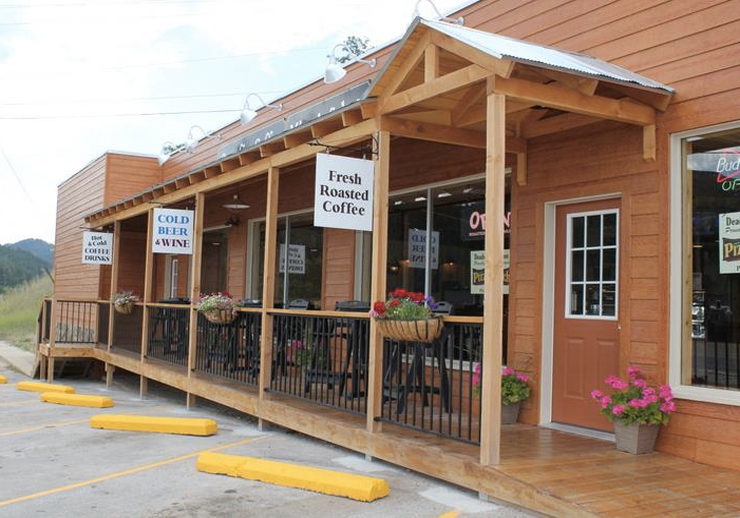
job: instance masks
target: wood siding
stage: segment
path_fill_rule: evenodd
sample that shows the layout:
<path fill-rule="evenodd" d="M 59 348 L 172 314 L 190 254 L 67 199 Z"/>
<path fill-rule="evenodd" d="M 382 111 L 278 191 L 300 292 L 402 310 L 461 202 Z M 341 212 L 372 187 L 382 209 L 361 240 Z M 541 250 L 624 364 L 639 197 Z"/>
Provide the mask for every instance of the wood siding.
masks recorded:
<path fill-rule="evenodd" d="M 349 230 L 325 228 L 324 232 L 323 247 L 323 264 L 322 309 L 333 310 L 336 302 L 354 299 L 355 261 L 355 231 Z"/>
<path fill-rule="evenodd" d="M 104 202 L 106 206 L 140 192 L 156 184 L 161 182 L 161 170 L 156 158 L 112 153 L 107 153 L 106 172 L 105 198 Z"/>

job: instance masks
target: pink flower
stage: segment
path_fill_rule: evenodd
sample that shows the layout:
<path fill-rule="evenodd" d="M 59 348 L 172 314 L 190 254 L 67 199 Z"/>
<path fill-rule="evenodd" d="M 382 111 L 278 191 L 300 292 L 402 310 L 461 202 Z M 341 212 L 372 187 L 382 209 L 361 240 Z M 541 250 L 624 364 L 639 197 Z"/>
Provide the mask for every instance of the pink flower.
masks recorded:
<path fill-rule="evenodd" d="M 593 390 L 590 395 L 591 398 L 596 399 L 600 399 L 605 396 L 604 395 L 600 390 Z"/>
<path fill-rule="evenodd" d="M 634 379 L 632 382 L 633 386 L 639 387 L 640 388 L 644 388 L 648 387 L 648 385 L 646 381 L 642 379 Z"/>
<path fill-rule="evenodd" d="M 640 369 L 636 366 L 630 366 L 627 371 L 628 375 L 630 379 L 636 379 L 641 373 Z"/>
<path fill-rule="evenodd" d="M 510 367 L 507 367 L 503 369 L 502 374 L 503 376 L 507 376 L 515 374 L 515 370 L 514 369 Z"/>
<path fill-rule="evenodd" d="M 600 402 L 601 408 L 605 408 L 611 404 L 612 402 L 612 398 L 609 396 L 605 396 L 601 398 Z"/>
<path fill-rule="evenodd" d="M 640 408 L 645 406 L 643 401 L 639 399 L 633 399 L 629 402 L 629 406 L 633 407 L 634 408 Z"/>
<path fill-rule="evenodd" d="M 669 414 L 674 412 L 676 408 L 675 402 L 673 401 L 666 401 L 660 405 L 660 411 Z"/>
<path fill-rule="evenodd" d="M 612 412 L 613 414 L 618 416 L 624 413 L 625 409 L 626 408 L 622 405 L 618 405 L 620 404 L 613 406 Z"/>
<path fill-rule="evenodd" d="M 607 378 L 606 383 L 610 385 L 613 389 L 618 390 L 623 390 L 628 388 L 629 384 L 625 381 L 620 379 L 615 376 L 611 376 Z"/>
<path fill-rule="evenodd" d="M 526 383 L 530 380 L 529 376 L 525 374 L 517 374 L 517 378 L 518 380 L 523 382 Z"/>
<path fill-rule="evenodd" d="M 667 401 L 672 400 L 673 396 L 672 391 L 670 386 L 666 385 L 660 385 L 658 391 L 659 397 Z"/>

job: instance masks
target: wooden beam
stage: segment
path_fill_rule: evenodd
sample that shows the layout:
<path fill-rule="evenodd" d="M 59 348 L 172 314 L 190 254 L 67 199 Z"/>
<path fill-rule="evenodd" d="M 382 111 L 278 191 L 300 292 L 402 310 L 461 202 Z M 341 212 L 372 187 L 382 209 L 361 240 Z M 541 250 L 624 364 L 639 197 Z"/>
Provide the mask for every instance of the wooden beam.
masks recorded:
<path fill-rule="evenodd" d="M 491 75 L 491 71 L 477 65 L 471 65 L 462 69 L 450 73 L 436 79 L 395 94 L 385 100 L 381 100 L 381 113 L 387 114 L 403 108 L 423 101 L 464 87 L 481 80 Z"/>
<path fill-rule="evenodd" d="M 601 122 L 601 120 L 593 117 L 577 114 L 566 113 L 541 120 L 537 120 L 528 123 L 526 120 L 532 120 L 529 117 L 520 124 L 522 137 L 528 139 L 568 130 L 583 126 Z M 532 110 L 532 112 L 539 112 L 543 114 L 545 110 Z"/>
<path fill-rule="evenodd" d="M 260 146 L 259 148 L 260 156 L 263 158 L 272 156 L 286 149 L 285 142 L 281 138 L 281 140 L 275 142 L 271 142 Z"/>
<path fill-rule="evenodd" d="M 313 137 L 311 135 L 309 131 L 305 131 L 287 135 L 283 138 L 284 148 L 289 149 L 303 144 L 310 141 Z"/>
<path fill-rule="evenodd" d="M 114 294 L 117 293 L 119 285 L 118 281 L 120 265 L 121 235 L 121 222 L 117 220 L 114 224 L 113 235 L 112 265 L 111 270 L 110 294 L 112 299 Z M 112 303 L 108 307 L 109 315 L 109 321 L 107 341 L 107 346 L 106 348 L 109 352 L 113 341 L 116 316 Z"/>
<path fill-rule="evenodd" d="M 527 186 L 527 178 L 528 174 L 527 167 L 527 153 L 525 152 L 523 153 L 517 153 L 517 161 L 516 178 L 518 185 L 523 186 Z"/>
<path fill-rule="evenodd" d="M 669 92 L 654 90 L 649 90 L 612 83 L 606 83 L 609 89 L 622 94 L 649 105 L 661 111 L 665 111 L 673 98 L 673 94 Z"/>
<path fill-rule="evenodd" d="M 198 312 L 193 310 L 193 306 L 200 296 L 201 292 L 201 281 L 202 259 L 205 206 L 205 194 L 201 192 L 195 195 L 194 221 L 190 276 L 191 282 L 190 298 L 191 302 L 191 306 L 189 314 L 188 345 L 188 363 L 187 376 L 191 378 L 192 372 L 195 370 L 196 364 L 198 326 Z M 188 394 L 188 402 L 190 399 L 190 394 Z"/>
<path fill-rule="evenodd" d="M 486 177 L 485 209 L 487 214 L 496 215 L 486 231 L 485 240 L 484 318 L 485 324 L 483 330 L 481 400 L 481 430 L 480 463 L 485 466 L 498 464 L 500 460 L 501 377 L 502 355 L 503 311 L 504 226 L 497 218 L 504 214 L 505 180 L 505 96 L 495 92 L 495 86 L 492 79 L 489 83 L 487 130 Z"/>
<path fill-rule="evenodd" d="M 648 125 L 643 127 L 643 159 L 647 161 L 656 161 L 656 125 Z"/>
<path fill-rule="evenodd" d="M 388 236 L 389 188 L 390 164 L 390 135 L 388 131 L 382 130 L 378 132 L 376 140 L 377 144 L 374 177 L 373 228 L 372 237 L 372 257 L 371 261 L 373 274 L 371 284 L 371 300 L 385 300 L 387 263 L 388 258 L 387 243 Z M 369 432 L 375 432 L 380 431 L 381 425 L 379 419 L 382 410 L 383 388 L 383 338 L 374 319 L 370 319 L 370 344 L 368 364 L 367 416 L 366 427 Z"/>
<path fill-rule="evenodd" d="M 459 40 L 435 31 L 430 38 L 432 42 L 442 48 L 490 71 L 491 73 L 503 78 L 510 77 L 515 67 L 515 63 L 509 60 L 496 58 L 465 43 Z"/>
<path fill-rule="evenodd" d="M 143 305 L 142 312 L 142 330 L 141 335 L 139 360 L 143 365 L 147 349 L 149 331 L 149 317 L 150 309 L 148 304 L 152 299 L 154 267 L 153 239 L 155 222 L 154 221 L 154 209 L 150 207 L 148 210 L 148 227 L 146 238 L 146 251 L 144 267 L 144 292 L 142 298 Z M 144 397 L 146 394 L 147 385 L 144 377 L 140 377 L 140 397 Z"/>
<path fill-rule="evenodd" d="M 428 33 L 423 35 L 409 53 L 403 60 L 396 70 L 389 70 L 390 74 L 389 80 L 382 86 L 381 99 L 388 98 L 396 93 L 401 85 L 415 69 L 425 54 L 425 50 L 430 42 L 430 36 Z"/>
<path fill-rule="evenodd" d="M 251 152 L 243 153 L 238 156 L 239 162 L 241 166 L 246 166 L 253 163 L 261 158 L 258 151 L 253 151 Z"/>
<path fill-rule="evenodd" d="M 656 116 L 654 108 L 628 100 L 618 100 L 595 96 L 589 96 L 577 91 L 555 84 L 546 85 L 518 79 L 498 79 L 495 84 L 496 93 L 520 100 L 575 113 L 642 126 L 654 124 Z"/>
<path fill-rule="evenodd" d="M 277 225 L 279 193 L 279 172 L 278 168 L 270 167 L 267 173 L 267 188 L 265 220 L 265 239 L 263 263 L 265 265 L 263 275 L 263 291 L 262 296 L 263 308 L 274 308 L 275 286 L 276 274 L 275 270 L 277 239 Z M 272 375 L 273 315 L 263 310 L 262 319 L 260 357 L 259 388 L 258 393 L 260 399 L 265 399 Z"/>
<path fill-rule="evenodd" d="M 219 164 L 221 172 L 225 173 L 240 167 L 241 163 L 237 157 L 225 160 Z"/>
<path fill-rule="evenodd" d="M 569 88 L 577 90 L 589 96 L 594 95 L 599 83 L 598 79 L 588 78 L 564 72 L 541 68 L 537 68 L 536 72 L 548 78 L 556 81 Z"/>
<path fill-rule="evenodd" d="M 481 82 L 480 84 L 472 85 L 458 102 L 451 112 L 452 114 L 452 124 L 456 126 L 463 126 L 468 124 L 461 124 L 461 121 L 471 108 L 484 98 L 486 91 L 486 82 Z"/>
<path fill-rule="evenodd" d="M 342 128 L 342 123 L 340 119 L 332 119 L 330 120 L 318 122 L 312 125 L 310 129 L 313 138 L 318 138 L 323 137 L 338 130 Z"/>
<path fill-rule="evenodd" d="M 439 49 L 436 45 L 427 45 L 424 51 L 424 82 L 427 83 L 432 81 L 438 78 L 440 74 Z"/>
<path fill-rule="evenodd" d="M 364 119 L 361 109 L 352 109 L 341 113 L 342 124 L 346 127 L 362 122 Z"/>

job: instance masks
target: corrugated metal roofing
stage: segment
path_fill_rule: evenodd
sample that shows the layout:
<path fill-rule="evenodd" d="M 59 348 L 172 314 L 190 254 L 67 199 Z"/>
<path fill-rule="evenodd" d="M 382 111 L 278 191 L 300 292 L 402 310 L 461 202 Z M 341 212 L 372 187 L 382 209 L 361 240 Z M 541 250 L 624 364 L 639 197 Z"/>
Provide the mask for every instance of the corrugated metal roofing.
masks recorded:
<path fill-rule="evenodd" d="M 633 86 L 637 85 L 644 88 L 661 90 L 673 94 L 672 88 L 620 67 L 588 55 L 536 44 L 445 22 L 424 20 L 420 19 L 419 23 L 499 59 L 508 59 L 513 61 L 596 78 L 607 81 L 626 84 Z"/>

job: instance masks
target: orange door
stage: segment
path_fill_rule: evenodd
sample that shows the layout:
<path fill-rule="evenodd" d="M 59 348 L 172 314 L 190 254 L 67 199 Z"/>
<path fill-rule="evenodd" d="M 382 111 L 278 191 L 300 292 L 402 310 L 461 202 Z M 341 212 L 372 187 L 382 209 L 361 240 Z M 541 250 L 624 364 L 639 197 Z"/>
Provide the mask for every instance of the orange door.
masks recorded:
<path fill-rule="evenodd" d="M 619 199 L 560 206 L 556 216 L 556 235 L 552 413 L 552 421 L 596 429 L 611 430 L 612 426 L 599 411 L 598 403 L 590 399 L 590 392 L 595 389 L 604 389 L 603 381 L 606 376 L 619 373 Z"/>

